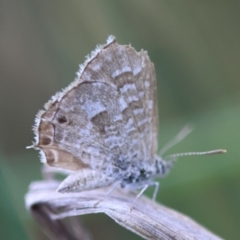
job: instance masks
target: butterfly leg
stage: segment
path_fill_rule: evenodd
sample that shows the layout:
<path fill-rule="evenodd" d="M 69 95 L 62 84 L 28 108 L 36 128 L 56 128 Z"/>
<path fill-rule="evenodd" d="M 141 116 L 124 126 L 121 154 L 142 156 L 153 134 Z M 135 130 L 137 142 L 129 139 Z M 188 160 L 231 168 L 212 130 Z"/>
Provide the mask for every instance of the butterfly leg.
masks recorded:
<path fill-rule="evenodd" d="M 151 182 L 153 183 L 146 184 L 137 195 L 133 202 L 132 203 L 130 209 L 131 212 L 132 210 L 134 206 L 134 205 L 139 198 L 146 190 L 149 186 L 155 185 L 155 187 L 152 199 L 153 200 L 155 201 L 159 188 L 159 182 Z"/>
<path fill-rule="evenodd" d="M 57 190 L 59 192 L 65 193 L 66 192 L 79 192 L 81 191 L 94 189 L 108 186 L 115 182 L 117 180 L 116 179 L 94 170 L 86 168 L 85 169 L 83 168 L 71 174 L 65 179 L 63 181 L 60 185 Z"/>
<path fill-rule="evenodd" d="M 155 187 L 152 199 L 154 202 L 156 199 L 156 198 L 159 188 L 159 184 L 160 186 L 159 182 L 153 182 L 153 185 L 155 185 Z"/>
<path fill-rule="evenodd" d="M 120 186 L 121 181 L 116 181 L 111 187 L 104 197 L 102 197 L 99 201 L 94 204 L 94 208 L 95 207 L 108 196 L 116 189 L 119 184 Z"/>
<path fill-rule="evenodd" d="M 132 203 L 130 209 L 131 212 L 132 210 L 134 205 L 139 198 L 145 191 L 149 186 L 149 184 L 148 184 L 144 185 L 144 186 L 141 190 L 137 195 L 133 202 Z"/>

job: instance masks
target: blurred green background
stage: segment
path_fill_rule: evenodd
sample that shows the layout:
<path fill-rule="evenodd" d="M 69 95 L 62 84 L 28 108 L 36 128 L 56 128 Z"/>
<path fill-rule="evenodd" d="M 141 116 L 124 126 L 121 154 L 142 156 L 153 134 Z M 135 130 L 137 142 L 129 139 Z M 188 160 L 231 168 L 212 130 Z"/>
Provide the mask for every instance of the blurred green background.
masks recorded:
<path fill-rule="evenodd" d="M 138 51 L 142 48 L 147 50 L 156 67 L 158 90 L 158 98 L 160 122 L 159 148 L 172 138 L 185 124 L 191 122 L 195 127 L 195 131 L 185 140 L 170 150 L 169 153 L 210 150 L 225 147 L 229 152 L 224 155 L 182 158 L 176 164 L 169 176 L 162 180 L 158 197 L 158 201 L 188 215 L 212 231 L 226 239 L 240 239 L 240 115 L 240 1 L 196 1 L 124 0 L 120 1 L 104 0 L 90 0 L 86 1 L 74 0 L 40 0 L 2 0 L 0 6 L 0 92 L 0 188 L 1 192 L 0 209 L 0 239 L 47 239 L 24 207 L 24 197 L 30 182 L 41 178 L 40 172 L 41 164 L 36 151 L 24 149 L 33 139 L 32 127 L 36 113 L 53 94 L 68 85 L 74 78 L 79 65 L 96 45 L 104 43 L 109 34 L 115 35 L 121 44 L 132 44 Z M 90 215 L 83 218 L 85 225 L 91 232 L 95 239 L 142 239 L 130 232 L 120 227 L 105 215 Z M 151 188 L 146 194 L 152 194 Z"/>

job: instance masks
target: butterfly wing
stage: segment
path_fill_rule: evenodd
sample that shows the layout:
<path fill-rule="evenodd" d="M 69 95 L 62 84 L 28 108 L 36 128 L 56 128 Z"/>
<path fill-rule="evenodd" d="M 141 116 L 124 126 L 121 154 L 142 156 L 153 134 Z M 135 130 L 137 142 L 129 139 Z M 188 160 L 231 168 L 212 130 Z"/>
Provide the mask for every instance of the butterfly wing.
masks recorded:
<path fill-rule="evenodd" d="M 46 110 L 39 113 L 36 120 L 36 136 L 37 142 L 34 146 L 42 151 L 43 160 L 52 166 L 75 170 L 85 167 L 86 168 L 99 169 L 104 170 L 114 166 L 125 167 L 135 159 L 138 161 L 153 161 L 157 150 L 157 146 L 158 118 L 156 100 L 156 80 L 154 67 L 145 51 L 136 52 L 134 48 L 117 44 L 115 38 L 110 37 L 106 45 L 97 48 L 87 60 L 81 68 L 77 79 L 61 93 L 55 95 L 49 103 L 45 106 Z"/>

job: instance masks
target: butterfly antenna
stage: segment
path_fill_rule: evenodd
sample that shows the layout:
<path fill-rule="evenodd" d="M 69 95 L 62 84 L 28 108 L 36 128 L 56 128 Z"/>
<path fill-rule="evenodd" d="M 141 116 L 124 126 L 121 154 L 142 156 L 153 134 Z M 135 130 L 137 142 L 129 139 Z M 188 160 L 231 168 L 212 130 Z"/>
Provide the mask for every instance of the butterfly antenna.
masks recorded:
<path fill-rule="evenodd" d="M 191 156 L 209 155 L 218 154 L 226 153 L 227 151 L 224 149 L 216 149 L 218 150 L 214 150 L 203 152 L 190 152 L 182 153 L 172 154 L 165 157 L 163 158 L 166 160 L 171 160 L 176 159 L 180 157 Z"/>
<path fill-rule="evenodd" d="M 186 124 L 188 125 L 185 125 L 175 137 L 171 140 L 160 150 L 158 154 L 161 156 L 168 150 L 181 141 L 193 130 L 193 128 L 190 124 Z"/>

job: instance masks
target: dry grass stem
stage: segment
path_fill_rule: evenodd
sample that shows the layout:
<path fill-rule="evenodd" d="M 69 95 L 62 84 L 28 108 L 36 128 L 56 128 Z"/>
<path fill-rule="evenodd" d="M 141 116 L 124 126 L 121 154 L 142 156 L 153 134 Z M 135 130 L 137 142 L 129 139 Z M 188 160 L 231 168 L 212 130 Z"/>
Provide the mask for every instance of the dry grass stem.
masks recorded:
<path fill-rule="evenodd" d="M 130 210 L 132 203 L 136 196 L 131 193 L 127 193 L 121 189 L 113 191 L 110 196 L 103 198 L 108 190 L 105 188 L 75 193 L 68 193 L 64 194 L 56 192 L 59 182 L 51 180 L 32 183 L 25 198 L 27 207 L 46 232 L 54 239 L 58 239 L 62 240 L 69 239 L 90 239 L 89 235 L 76 218 L 70 218 L 72 222 L 67 224 L 63 219 L 67 217 L 72 217 L 85 214 L 100 213 L 104 213 L 113 219 L 122 226 L 141 236 L 145 239 L 178 240 L 220 240 L 221 238 L 215 235 L 188 217 L 176 211 L 154 202 L 143 196 L 135 203 L 133 209 Z M 96 205 L 101 198 L 105 199 Z"/>

